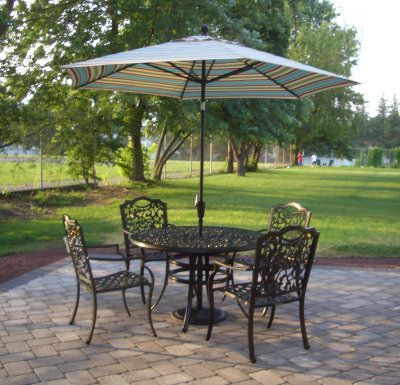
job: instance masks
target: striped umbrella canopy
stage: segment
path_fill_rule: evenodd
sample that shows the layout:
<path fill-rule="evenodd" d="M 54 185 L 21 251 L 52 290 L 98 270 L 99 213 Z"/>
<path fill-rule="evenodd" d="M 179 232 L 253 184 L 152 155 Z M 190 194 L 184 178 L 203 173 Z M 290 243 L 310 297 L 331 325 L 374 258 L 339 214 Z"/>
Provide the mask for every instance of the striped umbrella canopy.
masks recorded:
<path fill-rule="evenodd" d="M 170 97 L 181 99 L 199 99 L 201 103 L 201 129 L 200 190 L 197 205 L 199 221 L 199 230 L 201 236 L 205 206 L 203 199 L 204 149 L 205 115 L 205 100 L 217 98 L 254 98 L 299 99 L 326 89 L 357 84 L 358 83 L 339 75 L 265 52 L 246 47 L 238 43 L 208 36 L 208 27 L 202 26 L 202 35 L 188 37 L 161 44 L 119 53 L 63 66 L 69 73 L 76 88 L 122 91 Z"/>

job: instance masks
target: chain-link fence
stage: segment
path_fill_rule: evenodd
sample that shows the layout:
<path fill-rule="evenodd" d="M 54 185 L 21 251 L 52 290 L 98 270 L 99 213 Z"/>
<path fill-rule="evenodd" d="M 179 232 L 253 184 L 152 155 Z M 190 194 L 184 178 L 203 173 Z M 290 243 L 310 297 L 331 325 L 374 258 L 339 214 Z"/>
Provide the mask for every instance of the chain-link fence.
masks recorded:
<path fill-rule="evenodd" d="M 58 157 L 42 154 L 39 149 L 24 150 L 20 148 L 11 147 L 4 150 L 0 155 L 0 193 L 28 190 L 85 184 L 85 180 L 74 178 L 68 168 L 67 159 L 63 157 Z M 199 160 L 200 156 L 199 147 L 196 140 L 189 139 L 167 162 L 162 173 L 162 179 L 173 179 L 198 176 L 200 167 Z M 259 160 L 259 167 L 264 168 L 278 166 L 287 166 L 296 162 L 295 161 L 289 147 L 283 148 L 269 144 L 261 150 Z M 206 174 L 212 174 L 226 171 L 227 146 L 222 143 L 213 143 L 210 139 L 206 144 L 205 162 L 204 169 Z M 109 164 L 96 164 L 96 174 L 99 182 L 104 184 L 115 183 L 125 180 L 117 166 Z M 317 154 L 320 165 L 349 166 L 357 164 L 357 159 L 362 159 L 367 156 L 368 148 L 355 148 L 353 160 L 342 159 L 334 156 L 323 156 Z M 390 149 L 385 149 L 383 163 L 386 167 L 392 164 Z M 154 154 L 152 154 L 146 173 L 147 178 L 151 178 L 154 166 Z M 306 151 L 304 155 L 304 162 L 306 166 L 311 164 L 311 153 Z"/>

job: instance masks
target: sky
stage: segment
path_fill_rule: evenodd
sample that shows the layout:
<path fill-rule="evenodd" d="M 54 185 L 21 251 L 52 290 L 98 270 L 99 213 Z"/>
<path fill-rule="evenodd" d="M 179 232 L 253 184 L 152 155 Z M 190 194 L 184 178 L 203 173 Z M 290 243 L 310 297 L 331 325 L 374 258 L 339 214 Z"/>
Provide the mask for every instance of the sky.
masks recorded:
<path fill-rule="evenodd" d="M 400 69 L 400 52 L 398 48 L 400 4 L 400 0 L 331 0 L 339 14 L 338 20 L 341 25 L 354 26 L 358 32 L 358 36 L 361 46 L 358 65 L 353 70 L 352 79 L 361 83 L 361 85 L 355 86 L 354 90 L 363 94 L 367 103 L 366 108 L 370 115 L 375 115 L 379 101 L 383 94 L 390 104 L 394 94 L 400 102 L 400 74 L 396 71 Z"/>

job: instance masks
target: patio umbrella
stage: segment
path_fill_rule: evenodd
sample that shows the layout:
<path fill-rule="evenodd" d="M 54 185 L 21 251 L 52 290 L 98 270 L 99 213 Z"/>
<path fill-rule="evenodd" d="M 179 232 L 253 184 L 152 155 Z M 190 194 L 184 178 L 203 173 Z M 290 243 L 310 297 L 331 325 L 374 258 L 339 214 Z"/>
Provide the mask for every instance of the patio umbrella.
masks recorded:
<path fill-rule="evenodd" d="M 238 43 L 208 36 L 208 26 L 202 26 L 201 34 L 161 44 L 105 56 L 64 66 L 68 71 L 76 88 L 122 91 L 170 97 L 182 100 L 195 99 L 200 100 L 201 129 L 200 134 L 200 182 L 198 198 L 196 202 L 200 237 L 202 235 L 203 221 L 205 209 L 204 194 L 204 160 L 206 99 L 224 98 L 254 98 L 299 99 L 326 89 L 357 84 L 356 82 L 336 74 L 265 52 L 246 47 Z"/>

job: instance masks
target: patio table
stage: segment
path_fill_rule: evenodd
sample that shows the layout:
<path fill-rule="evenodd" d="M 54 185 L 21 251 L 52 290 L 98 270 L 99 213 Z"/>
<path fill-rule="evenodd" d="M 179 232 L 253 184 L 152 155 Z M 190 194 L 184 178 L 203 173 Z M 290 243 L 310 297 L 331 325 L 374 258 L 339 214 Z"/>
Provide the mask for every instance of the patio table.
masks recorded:
<path fill-rule="evenodd" d="M 189 323 L 198 325 L 208 323 L 208 319 L 209 309 L 203 306 L 203 287 L 208 278 L 209 271 L 213 267 L 210 263 L 210 256 L 216 256 L 219 254 L 223 254 L 254 250 L 256 247 L 257 238 L 261 235 L 260 232 L 236 228 L 209 226 L 204 226 L 202 236 L 199 237 L 198 226 L 174 226 L 165 228 L 155 228 L 135 233 L 131 235 L 131 242 L 137 246 L 144 249 L 161 250 L 167 252 L 183 254 L 189 258 L 189 268 L 188 293 L 186 307 L 175 310 L 172 314 L 174 318 L 183 321 L 183 332 L 187 331 Z M 216 323 L 223 321 L 226 317 L 225 311 L 215 308 L 214 321 Z M 196 308 L 192 307 L 192 297 L 196 297 Z"/>

